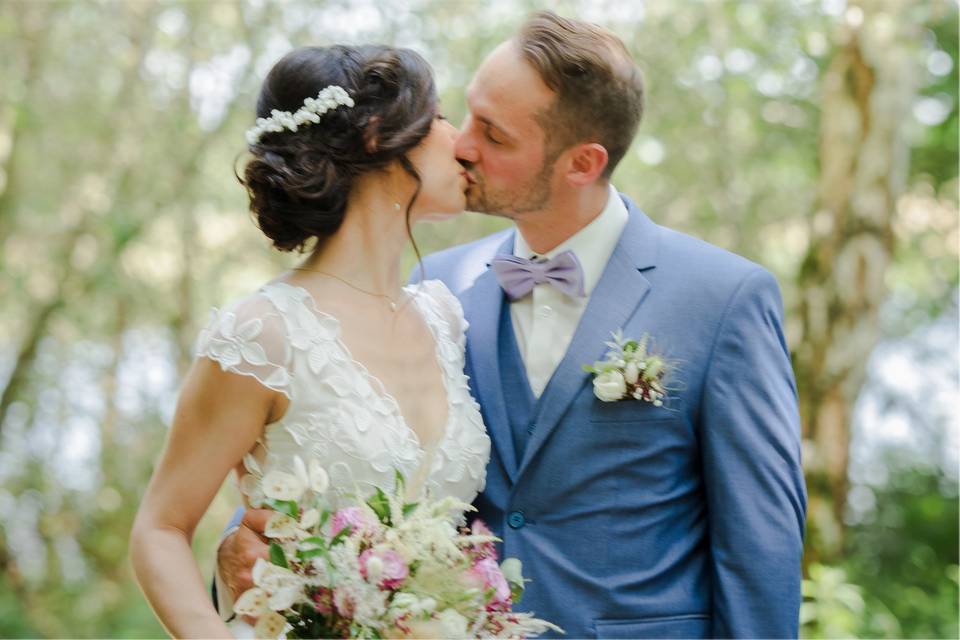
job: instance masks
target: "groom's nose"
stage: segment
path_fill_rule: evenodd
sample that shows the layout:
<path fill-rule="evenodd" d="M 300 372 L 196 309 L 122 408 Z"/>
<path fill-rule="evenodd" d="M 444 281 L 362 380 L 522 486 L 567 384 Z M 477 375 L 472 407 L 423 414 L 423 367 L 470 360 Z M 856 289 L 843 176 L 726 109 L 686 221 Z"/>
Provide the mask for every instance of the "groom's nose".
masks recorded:
<path fill-rule="evenodd" d="M 469 127 L 469 123 L 465 123 L 465 125 L 462 129 L 455 142 L 454 149 L 456 158 L 463 163 L 475 164 L 479 158 L 479 154 L 471 128 Z"/>

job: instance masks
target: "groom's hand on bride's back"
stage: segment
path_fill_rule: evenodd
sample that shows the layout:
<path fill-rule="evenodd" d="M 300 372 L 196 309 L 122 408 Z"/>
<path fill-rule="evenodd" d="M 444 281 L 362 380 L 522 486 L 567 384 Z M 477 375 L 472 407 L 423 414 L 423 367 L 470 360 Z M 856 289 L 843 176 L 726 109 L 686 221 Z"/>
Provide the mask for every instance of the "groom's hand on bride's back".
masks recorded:
<path fill-rule="evenodd" d="M 229 589 L 234 601 L 245 591 L 252 587 L 252 570 L 257 558 L 269 559 L 269 546 L 263 534 L 267 523 L 273 512 L 265 509 L 247 509 L 244 515 L 239 528 L 225 538 L 218 549 L 218 566 L 221 578 Z"/>

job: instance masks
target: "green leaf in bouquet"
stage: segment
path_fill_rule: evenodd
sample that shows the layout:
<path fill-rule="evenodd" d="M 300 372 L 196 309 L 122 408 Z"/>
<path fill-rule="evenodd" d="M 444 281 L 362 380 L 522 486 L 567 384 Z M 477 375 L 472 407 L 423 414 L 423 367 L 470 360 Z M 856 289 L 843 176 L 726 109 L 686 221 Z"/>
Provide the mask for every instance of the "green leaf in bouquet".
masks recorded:
<path fill-rule="evenodd" d="M 378 486 L 374 495 L 370 497 L 367 503 L 377 516 L 379 520 L 387 526 L 391 526 L 390 511 L 389 500 L 384 492 Z"/>
<path fill-rule="evenodd" d="M 348 525 L 343 528 L 330 540 L 329 547 L 331 548 L 335 546 L 341 542 L 352 533 L 353 529 L 352 525 Z"/>
<path fill-rule="evenodd" d="M 515 604 L 519 602 L 524 592 L 524 579 L 522 575 L 522 564 L 519 559 L 510 557 L 505 559 L 501 564 L 501 571 L 510 586 L 512 602 Z"/>
<path fill-rule="evenodd" d="M 582 367 L 583 371 L 589 373 L 600 373 L 592 366 L 587 364 L 583 364 Z"/>
<path fill-rule="evenodd" d="M 519 604 L 522 599 L 524 592 L 524 586 L 514 583 L 510 584 L 511 596 L 511 603 L 515 605 Z"/>
<path fill-rule="evenodd" d="M 405 517 L 409 516 L 419 505 L 419 503 L 408 503 L 403 506 L 402 512 Z"/>
<path fill-rule="evenodd" d="M 305 544 L 314 545 L 320 548 L 326 548 L 327 544 L 326 540 L 322 537 L 318 536 L 313 536 L 305 538 L 301 541 L 301 544 Z"/>
<path fill-rule="evenodd" d="M 286 501 L 271 499 L 267 499 L 266 504 L 272 509 L 289 516 L 297 521 L 299 518 L 299 507 L 295 501 Z"/>
<path fill-rule="evenodd" d="M 269 549 L 270 559 L 273 564 L 285 568 L 289 568 L 283 548 L 275 542 L 271 542 Z"/>
<path fill-rule="evenodd" d="M 300 560 L 308 560 L 320 556 L 324 556 L 328 553 L 327 549 L 323 548 L 316 548 L 314 549 L 298 550 L 297 555 Z"/>

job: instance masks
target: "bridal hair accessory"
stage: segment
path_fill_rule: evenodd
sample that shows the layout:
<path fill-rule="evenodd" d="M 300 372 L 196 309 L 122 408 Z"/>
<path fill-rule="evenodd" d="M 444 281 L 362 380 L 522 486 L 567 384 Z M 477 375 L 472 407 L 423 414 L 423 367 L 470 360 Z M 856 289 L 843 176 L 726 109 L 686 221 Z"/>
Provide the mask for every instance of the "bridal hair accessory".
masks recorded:
<path fill-rule="evenodd" d="M 628 398 L 649 402 L 658 407 L 663 405 L 666 394 L 665 377 L 672 373 L 674 367 L 662 356 L 651 351 L 649 334 L 644 333 L 639 340 L 625 339 L 621 329 L 612 334 L 613 340 L 605 343 L 610 349 L 606 354 L 604 360 L 596 362 L 591 365 L 583 365 L 583 370 L 594 374 L 593 384 L 595 396 L 603 402 L 612 402 Z"/>
<path fill-rule="evenodd" d="M 296 132 L 299 126 L 318 122 L 323 114 L 340 106 L 353 107 L 355 102 L 342 87 L 335 85 L 330 85 L 321 90 L 316 98 L 308 97 L 304 102 L 304 106 L 293 113 L 286 111 L 272 110 L 269 118 L 258 118 L 255 125 L 246 131 L 246 137 L 248 144 L 253 145 L 257 143 L 262 135 L 267 132 L 280 132 L 286 130 Z"/>

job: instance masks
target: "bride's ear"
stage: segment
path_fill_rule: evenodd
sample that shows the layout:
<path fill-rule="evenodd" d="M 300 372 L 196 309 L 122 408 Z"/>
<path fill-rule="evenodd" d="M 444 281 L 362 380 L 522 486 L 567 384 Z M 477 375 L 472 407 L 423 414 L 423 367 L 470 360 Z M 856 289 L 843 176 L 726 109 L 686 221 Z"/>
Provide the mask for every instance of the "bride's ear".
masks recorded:
<path fill-rule="evenodd" d="M 376 153 L 379 148 L 379 129 L 382 119 L 378 116 L 372 116 L 367 123 L 364 129 L 363 136 L 365 150 L 370 154 Z"/>

